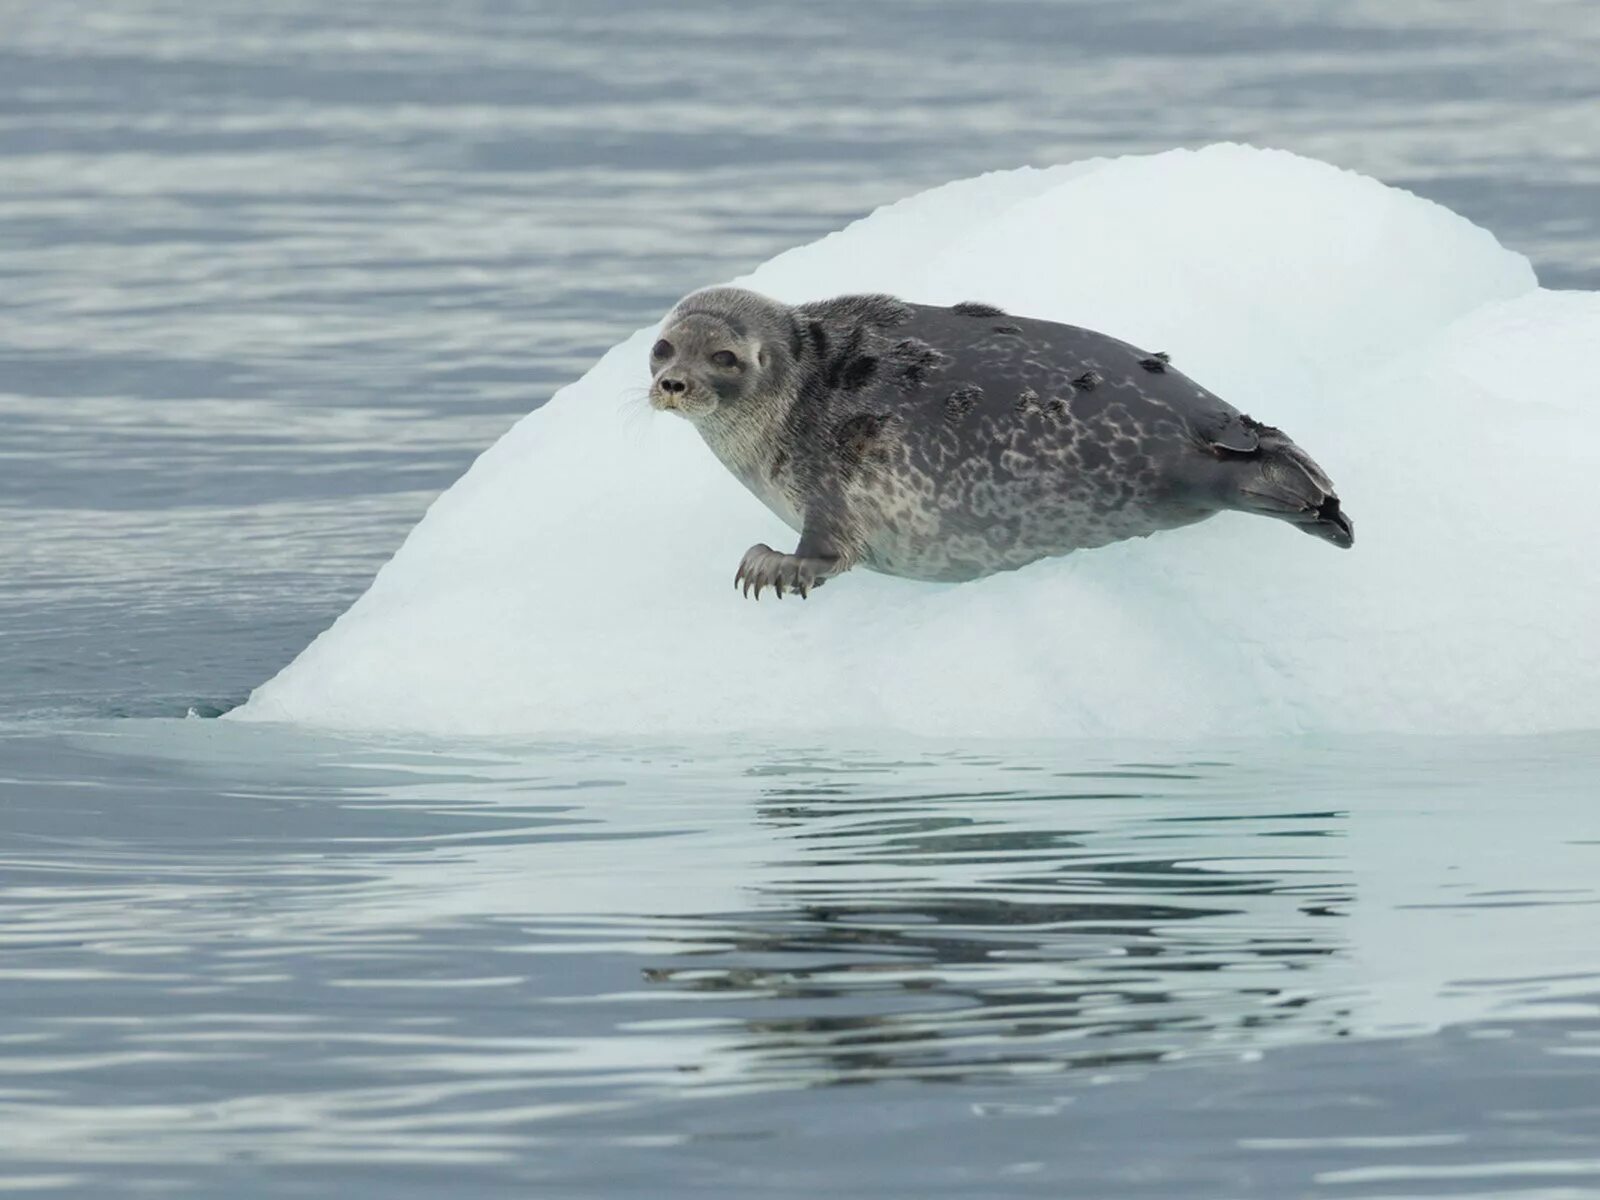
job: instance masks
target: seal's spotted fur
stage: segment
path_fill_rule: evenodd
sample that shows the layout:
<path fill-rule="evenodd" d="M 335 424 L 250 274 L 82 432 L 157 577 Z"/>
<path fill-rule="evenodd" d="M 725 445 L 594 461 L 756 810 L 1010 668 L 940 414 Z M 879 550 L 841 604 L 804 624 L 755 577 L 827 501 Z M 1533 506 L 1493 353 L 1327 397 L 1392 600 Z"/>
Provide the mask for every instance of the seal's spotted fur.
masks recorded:
<path fill-rule="evenodd" d="M 1153 354 L 1087 329 L 1015 316 L 976 301 L 942 309 L 877 295 L 850 296 L 792 308 L 740 288 L 712 288 L 689 296 L 668 315 L 653 360 L 652 402 L 690 417 L 721 461 L 802 536 L 795 555 L 755 546 L 735 577 L 748 590 L 801 591 L 854 566 L 922 580 L 965 581 L 1053 556 L 1196 522 L 1227 508 L 1282 518 L 1338 546 L 1351 545 L 1352 528 L 1326 475 L 1285 434 L 1248 418 Z"/>

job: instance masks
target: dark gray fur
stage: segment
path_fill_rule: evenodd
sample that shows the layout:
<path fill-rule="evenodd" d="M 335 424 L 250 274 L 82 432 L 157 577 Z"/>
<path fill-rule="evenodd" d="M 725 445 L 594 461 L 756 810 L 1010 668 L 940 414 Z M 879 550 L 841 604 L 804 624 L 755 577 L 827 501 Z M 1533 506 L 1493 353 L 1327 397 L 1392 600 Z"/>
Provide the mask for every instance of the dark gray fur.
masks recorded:
<path fill-rule="evenodd" d="M 1352 528 L 1325 473 L 1281 431 L 1250 419 L 1155 355 L 1091 330 L 1015 316 L 977 302 L 949 308 L 912 304 L 886 296 L 852 296 L 792 307 L 741 289 L 714 288 L 689 296 L 668 316 L 661 335 L 673 354 L 656 357 L 651 401 L 687 415 L 731 471 L 801 535 L 794 555 L 755 546 L 735 577 L 746 588 L 802 591 L 854 566 L 921 580 L 965 581 L 1052 556 L 1187 525 L 1229 508 L 1276 517 L 1343 548 L 1352 543 Z M 709 366 L 719 348 L 738 354 L 738 370 Z"/>

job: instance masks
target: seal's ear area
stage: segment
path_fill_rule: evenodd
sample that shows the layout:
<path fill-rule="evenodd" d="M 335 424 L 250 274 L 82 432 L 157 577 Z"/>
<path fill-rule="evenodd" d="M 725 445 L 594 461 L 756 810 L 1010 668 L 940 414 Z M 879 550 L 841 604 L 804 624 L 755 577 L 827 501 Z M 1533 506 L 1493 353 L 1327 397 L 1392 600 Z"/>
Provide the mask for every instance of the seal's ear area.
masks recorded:
<path fill-rule="evenodd" d="M 755 360 L 758 366 L 763 370 L 767 369 L 771 363 L 771 354 L 765 342 L 757 345 L 755 356 Z"/>

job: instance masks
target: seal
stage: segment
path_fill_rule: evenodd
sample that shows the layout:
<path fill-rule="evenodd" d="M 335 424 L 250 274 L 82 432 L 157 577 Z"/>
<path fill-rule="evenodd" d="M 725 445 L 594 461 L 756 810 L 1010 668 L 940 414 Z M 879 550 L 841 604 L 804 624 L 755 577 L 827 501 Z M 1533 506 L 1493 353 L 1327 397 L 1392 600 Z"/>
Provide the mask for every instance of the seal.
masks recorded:
<path fill-rule="evenodd" d="M 671 309 L 651 350 L 650 403 L 690 420 L 721 463 L 800 536 L 793 554 L 756 544 L 742 557 L 734 582 L 747 595 L 809 591 L 853 566 L 922 581 L 965 581 L 1079 550 L 1189 525 L 1228 509 L 1274 517 L 1342 548 L 1353 544 L 1353 528 L 1326 473 L 1282 431 L 1245 415 L 1173 367 L 1168 357 L 1087 329 L 1007 314 L 990 304 L 922 305 L 883 295 L 852 295 L 793 307 L 743 288 L 717 287 L 692 293 Z"/>

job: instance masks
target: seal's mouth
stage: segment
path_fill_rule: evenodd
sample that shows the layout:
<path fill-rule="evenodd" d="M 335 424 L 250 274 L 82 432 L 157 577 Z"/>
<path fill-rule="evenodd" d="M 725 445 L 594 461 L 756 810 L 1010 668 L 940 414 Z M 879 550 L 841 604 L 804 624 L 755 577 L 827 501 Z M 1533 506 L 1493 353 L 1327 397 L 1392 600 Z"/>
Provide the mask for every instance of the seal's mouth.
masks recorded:
<path fill-rule="evenodd" d="M 687 419 L 692 419 L 705 414 L 715 407 L 715 401 L 694 390 L 683 392 L 669 393 L 657 386 L 651 388 L 648 398 L 651 407 L 660 412 L 669 412 Z"/>

